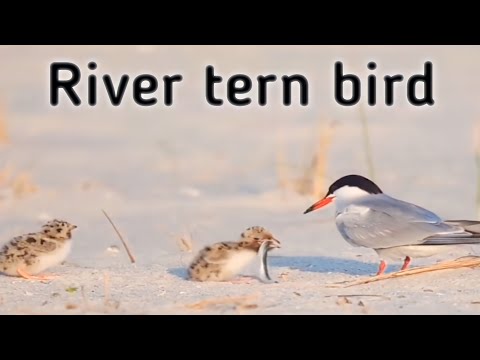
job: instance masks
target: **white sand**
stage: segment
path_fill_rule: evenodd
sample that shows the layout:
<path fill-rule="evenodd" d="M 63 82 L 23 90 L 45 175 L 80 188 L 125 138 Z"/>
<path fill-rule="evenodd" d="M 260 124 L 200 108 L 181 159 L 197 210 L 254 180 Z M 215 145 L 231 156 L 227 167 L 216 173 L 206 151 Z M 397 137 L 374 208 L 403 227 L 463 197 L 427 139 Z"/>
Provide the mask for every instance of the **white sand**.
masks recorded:
<path fill-rule="evenodd" d="M 39 189 L 36 193 L 16 199 L 9 187 L 0 188 L 0 240 L 5 241 L 16 235 L 36 230 L 46 218 L 59 217 L 78 225 L 73 250 L 66 264 L 50 270 L 62 276 L 57 280 L 42 284 L 0 275 L 0 313 L 200 313 L 291 314 L 332 313 L 347 314 L 480 313 L 479 270 L 452 270 L 362 285 L 346 289 L 330 288 L 326 285 L 375 274 L 378 259 L 372 250 L 350 247 L 337 232 L 333 220 L 333 208 L 305 215 L 301 213 L 317 199 L 280 189 L 275 159 L 282 151 L 292 166 L 292 176 L 300 176 L 304 165 L 310 163 L 320 124 L 331 118 L 339 123 L 328 154 L 327 183 L 349 173 L 367 174 L 358 107 L 342 108 L 333 101 L 332 69 L 334 61 L 342 59 L 347 69 L 359 73 L 371 59 L 378 63 L 377 77 L 400 72 L 407 76 L 422 71 L 423 61 L 430 60 L 434 65 L 435 106 L 418 109 L 407 103 L 404 85 L 399 87 L 395 106 L 367 108 L 377 184 L 389 194 L 424 206 L 447 218 L 476 218 L 476 178 L 473 147 L 473 128 L 480 118 L 477 65 L 480 60 L 480 47 L 38 47 L 0 47 L 0 100 L 5 105 L 10 144 L 1 146 L 1 167 L 10 166 L 14 172 L 28 172 Z M 146 110 L 129 102 L 115 109 L 101 100 L 96 108 L 66 106 L 50 108 L 48 96 L 48 70 L 51 60 L 74 60 L 86 73 L 86 63 L 94 59 L 99 65 L 97 75 L 131 73 L 149 72 L 158 76 L 180 72 L 185 78 L 175 95 L 175 105 L 169 109 L 161 105 Z M 176 240 L 187 231 L 192 233 L 195 252 L 210 242 L 235 240 L 245 228 L 254 225 L 268 227 L 282 242 L 283 248 L 270 253 L 270 272 L 280 283 L 270 285 L 254 282 L 247 284 L 195 283 L 185 280 L 185 268 L 193 254 L 181 252 Z M 254 77 L 260 74 L 304 73 L 310 80 L 310 107 L 281 107 L 277 91 L 271 95 L 272 103 L 262 109 L 256 106 L 238 108 L 228 105 L 221 108 L 207 107 L 203 93 L 203 70 L 210 63 L 225 77 L 239 71 Z M 138 261 L 132 266 L 101 209 L 106 210 L 127 238 Z M 225 304 L 194 309 L 187 306 L 206 299 L 246 297 L 238 306 Z M 440 258 L 413 262 L 415 266 L 466 254 L 459 251 Z M 111 244 L 120 247 L 117 254 L 106 251 Z M 397 270 L 400 264 L 392 264 L 390 270 Z"/>

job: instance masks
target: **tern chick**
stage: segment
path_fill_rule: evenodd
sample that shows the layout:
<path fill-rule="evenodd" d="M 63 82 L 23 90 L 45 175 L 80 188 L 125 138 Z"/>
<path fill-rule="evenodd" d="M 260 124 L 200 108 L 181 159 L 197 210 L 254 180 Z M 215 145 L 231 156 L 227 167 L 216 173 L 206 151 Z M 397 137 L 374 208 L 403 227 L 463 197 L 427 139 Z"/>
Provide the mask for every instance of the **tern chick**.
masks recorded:
<path fill-rule="evenodd" d="M 198 281 L 227 281 L 231 280 L 236 276 L 255 259 L 261 246 L 265 241 L 269 242 L 269 248 L 280 248 L 280 243 L 269 231 L 262 227 L 258 226 L 254 226 L 245 230 L 237 242 L 220 242 L 203 248 L 196 256 L 191 263 L 188 269 L 188 275 L 191 280 Z"/>
<path fill-rule="evenodd" d="M 0 272 L 10 276 L 18 276 L 32 280 L 50 280 L 55 276 L 43 275 L 39 275 L 45 270 L 51 267 L 58 265 L 64 261 L 70 252 L 72 243 L 72 231 L 78 227 L 62 220 L 52 220 L 43 225 L 40 232 L 21 235 L 13 238 L 7 243 L 3 247 L 0 251 Z"/>

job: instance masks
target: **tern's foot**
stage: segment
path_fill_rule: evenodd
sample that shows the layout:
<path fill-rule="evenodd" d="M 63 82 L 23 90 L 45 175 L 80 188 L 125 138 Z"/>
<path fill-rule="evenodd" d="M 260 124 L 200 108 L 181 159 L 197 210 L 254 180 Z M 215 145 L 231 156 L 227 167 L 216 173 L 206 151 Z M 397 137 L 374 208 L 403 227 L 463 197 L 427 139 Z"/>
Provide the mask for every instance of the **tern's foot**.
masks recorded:
<path fill-rule="evenodd" d="M 44 281 L 48 280 L 52 280 L 58 277 L 59 276 L 53 275 L 38 275 L 38 276 L 27 274 L 29 273 L 22 269 L 18 269 L 17 271 L 20 276 L 25 279 L 29 280 Z"/>
<path fill-rule="evenodd" d="M 382 260 L 379 265 L 379 268 L 377 272 L 376 276 L 382 275 L 385 271 L 387 267 L 386 261 Z"/>
<path fill-rule="evenodd" d="M 409 266 L 411 262 L 411 259 L 408 255 L 407 258 L 406 256 L 402 267 L 401 270 L 405 270 L 408 269 Z"/>

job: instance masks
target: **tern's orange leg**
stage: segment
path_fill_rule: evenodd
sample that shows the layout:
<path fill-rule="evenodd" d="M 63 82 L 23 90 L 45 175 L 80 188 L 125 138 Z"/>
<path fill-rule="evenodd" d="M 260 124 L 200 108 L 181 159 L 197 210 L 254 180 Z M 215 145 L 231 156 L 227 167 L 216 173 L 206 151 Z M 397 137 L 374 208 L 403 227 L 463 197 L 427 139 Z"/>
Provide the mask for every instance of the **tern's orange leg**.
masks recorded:
<path fill-rule="evenodd" d="M 377 274 L 376 274 L 377 276 L 383 274 L 385 271 L 387 267 L 386 261 L 382 260 L 379 265 L 379 268 Z"/>
<path fill-rule="evenodd" d="M 50 275 L 44 275 L 36 276 L 28 274 L 24 269 L 17 269 L 18 274 L 23 278 L 25 279 L 32 280 L 37 280 L 42 281 L 55 279 L 58 276 Z"/>
<path fill-rule="evenodd" d="M 406 257 L 405 258 L 404 263 L 401 269 L 401 270 L 405 270 L 408 269 L 409 266 L 411 262 L 411 258 L 408 256 Z"/>

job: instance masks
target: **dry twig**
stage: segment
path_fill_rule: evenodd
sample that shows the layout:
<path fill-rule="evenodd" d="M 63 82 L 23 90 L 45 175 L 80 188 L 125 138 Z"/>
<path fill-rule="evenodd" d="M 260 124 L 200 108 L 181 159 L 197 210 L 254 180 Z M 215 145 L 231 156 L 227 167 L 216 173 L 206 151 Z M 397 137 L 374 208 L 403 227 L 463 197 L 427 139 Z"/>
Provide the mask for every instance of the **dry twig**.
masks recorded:
<path fill-rule="evenodd" d="M 105 210 L 102 209 L 102 211 L 111 224 L 117 234 L 123 245 L 128 255 L 131 262 L 131 263 L 135 263 L 136 262 L 135 258 L 129 248 L 126 242 L 121 234 L 111 219 L 105 211 Z"/>
<path fill-rule="evenodd" d="M 382 275 L 374 276 L 368 278 L 356 280 L 352 282 L 332 284 L 332 287 L 348 287 L 370 283 L 385 280 L 402 277 L 443 270 L 465 268 L 474 268 L 480 266 L 480 256 L 469 256 L 463 257 L 450 261 L 447 261 L 428 266 L 418 267 Z"/>

